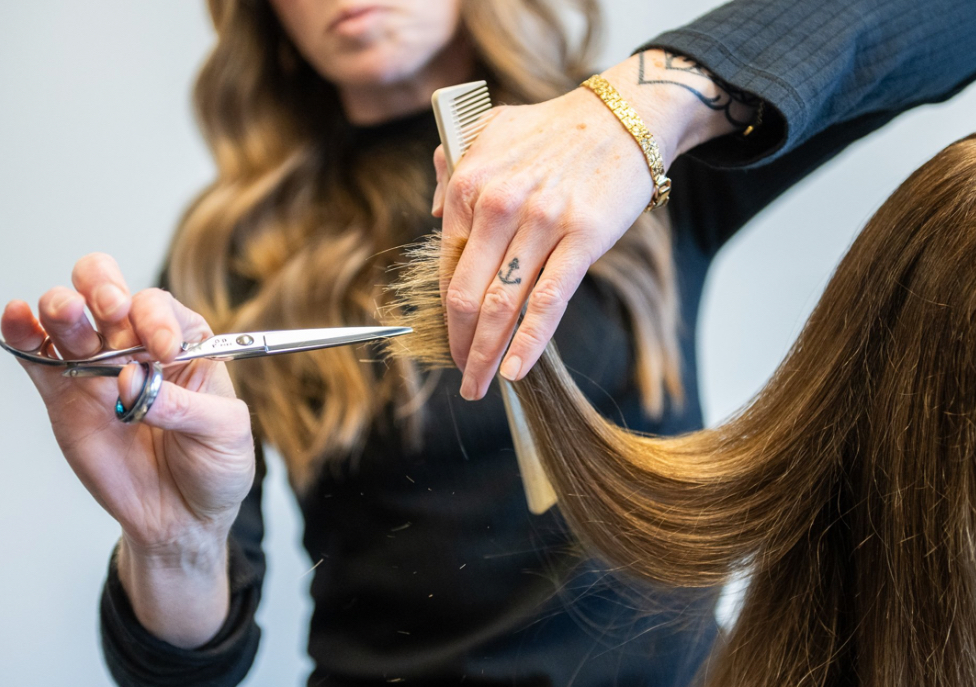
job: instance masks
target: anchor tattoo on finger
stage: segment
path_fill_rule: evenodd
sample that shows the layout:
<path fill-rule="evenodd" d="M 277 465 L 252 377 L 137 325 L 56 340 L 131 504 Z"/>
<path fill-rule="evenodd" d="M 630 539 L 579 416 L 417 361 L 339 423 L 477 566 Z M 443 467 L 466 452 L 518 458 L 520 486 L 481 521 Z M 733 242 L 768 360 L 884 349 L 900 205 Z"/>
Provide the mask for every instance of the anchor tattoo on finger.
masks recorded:
<path fill-rule="evenodd" d="M 519 262 L 517 257 L 514 257 L 508 265 L 508 270 L 507 274 L 503 274 L 503 271 L 499 270 L 498 275 L 499 279 L 505 284 L 516 285 L 521 283 L 521 278 L 511 279 L 512 275 L 519 267 Z"/>

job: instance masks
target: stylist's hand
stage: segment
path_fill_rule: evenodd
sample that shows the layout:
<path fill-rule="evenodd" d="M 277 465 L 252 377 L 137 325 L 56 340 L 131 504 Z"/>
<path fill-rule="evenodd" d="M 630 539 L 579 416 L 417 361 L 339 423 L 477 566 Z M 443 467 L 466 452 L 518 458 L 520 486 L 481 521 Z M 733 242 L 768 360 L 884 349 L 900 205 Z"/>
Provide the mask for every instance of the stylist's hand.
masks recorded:
<path fill-rule="evenodd" d="M 443 239 L 467 237 L 466 246 L 444 295 L 451 353 L 464 375 L 460 394 L 469 401 L 483 397 L 511 339 L 500 374 L 511 381 L 521 379 L 540 357 L 589 267 L 614 245 L 647 206 L 654 186 L 644 156 L 636 141 L 595 93 L 581 87 L 559 98 L 535 105 L 495 108 L 491 119 L 448 180 L 442 149 L 434 155 L 439 180 L 434 202 L 434 216 L 443 216 Z M 734 130 L 722 115 L 705 107 L 689 89 L 638 84 L 639 56 L 635 56 L 603 74 L 640 115 L 657 142 L 667 168 L 676 155 L 705 140 Z M 641 81 L 683 79 L 701 89 L 718 88 L 706 75 L 675 70 L 661 51 L 647 51 Z M 513 340 L 512 334 L 524 302 L 528 308 Z"/>
<path fill-rule="evenodd" d="M 76 379 L 63 377 L 60 369 L 22 362 L 46 404 L 54 433 L 68 463 L 91 494 L 121 524 L 120 575 L 124 574 L 122 556 L 145 572 L 179 571 L 183 584 L 206 583 L 200 575 L 226 576 L 226 538 L 241 503 L 252 485 L 255 458 L 248 408 L 236 396 L 223 363 L 201 360 L 167 368 L 161 391 L 142 423 L 127 425 L 116 419 L 114 409 L 118 395 L 130 408 L 142 385 L 144 376 L 138 365 L 128 365 L 119 378 Z M 74 289 L 54 287 L 41 298 L 37 319 L 26 302 L 8 302 L 0 326 L 8 344 L 27 351 L 37 348 L 47 334 L 65 358 L 82 358 L 98 352 L 102 342 L 84 313 L 87 306 L 98 330 L 114 349 L 144 344 L 152 359 L 165 363 L 174 359 L 182 341 L 198 341 L 213 334 L 202 317 L 180 304 L 169 293 L 151 288 L 132 297 L 114 259 L 97 253 L 78 261 L 73 273 Z M 201 638 L 176 635 L 175 640 L 190 647 Z M 178 611 L 190 621 L 198 605 Z M 218 601 L 226 612 L 226 595 Z M 132 598 L 138 615 L 140 598 Z M 127 587 L 131 597 L 141 591 Z M 205 634 L 220 627 L 199 630 Z M 140 617 L 149 626 L 154 621 Z"/>

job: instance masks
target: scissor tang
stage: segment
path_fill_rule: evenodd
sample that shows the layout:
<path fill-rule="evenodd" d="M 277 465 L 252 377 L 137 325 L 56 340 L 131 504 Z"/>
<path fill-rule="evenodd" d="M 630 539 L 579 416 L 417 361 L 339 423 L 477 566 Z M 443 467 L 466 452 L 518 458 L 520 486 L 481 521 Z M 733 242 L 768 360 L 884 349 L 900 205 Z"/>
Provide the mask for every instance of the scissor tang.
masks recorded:
<path fill-rule="evenodd" d="M 104 360 L 110 360 L 120 357 L 142 353 L 145 349 L 141 345 L 124 349 L 103 351 L 87 358 L 79 360 L 67 360 L 56 357 L 48 353 L 52 347 L 50 339 L 46 339 L 38 349 L 31 351 L 26 351 L 12 347 L 0 339 L 0 347 L 19 359 L 36 364 L 53 367 L 70 368 L 77 366 L 89 366 Z"/>

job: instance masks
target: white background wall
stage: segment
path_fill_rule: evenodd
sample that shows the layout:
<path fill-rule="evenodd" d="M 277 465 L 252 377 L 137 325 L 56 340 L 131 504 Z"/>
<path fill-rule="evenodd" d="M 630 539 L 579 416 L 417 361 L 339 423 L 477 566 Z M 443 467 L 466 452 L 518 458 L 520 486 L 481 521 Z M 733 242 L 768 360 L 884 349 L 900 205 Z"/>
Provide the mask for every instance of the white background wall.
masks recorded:
<path fill-rule="evenodd" d="M 150 285 L 182 206 L 211 176 L 210 160 L 196 133 L 189 105 L 189 87 L 213 37 L 202 2 L 157 2 L 42 0 L 27 2 L 2 1 L 0 13 L 0 303 L 17 297 L 33 303 L 49 287 L 68 283 L 75 259 L 96 249 L 116 255 L 134 289 Z M 757 390 L 783 356 L 856 229 L 908 173 L 944 145 L 976 128 L 976 88 L 949 104 L 917 110 L 845 153 L 771 208 L 728 246 L 715 266 L 707 289 L 700 350 L 706 412 L 711 422 L 729 414 Z M 0 684 L 13 687 L 90 686 L 110 684 L 97 646 L 97 602 L 108 554 L 118 535 L 117 527 L 78 483 L 55 446 L 42 405 L 25 375 L 13 360 L 0 356 L 0 523 Z M 274 462 L 266 503 L 270 569 L 261 616 L 265 639 L 247 685 L 302 685 L 309 665 L 304 653 L 309 561 L 299 547 L 300 526 L 279 465 Z M 611 25 L 603 64 L 618 61 L 652 34 L 687 21 L 718 3 L 709 0 L 670 3 L 641 0 L 605 0 Z"/>

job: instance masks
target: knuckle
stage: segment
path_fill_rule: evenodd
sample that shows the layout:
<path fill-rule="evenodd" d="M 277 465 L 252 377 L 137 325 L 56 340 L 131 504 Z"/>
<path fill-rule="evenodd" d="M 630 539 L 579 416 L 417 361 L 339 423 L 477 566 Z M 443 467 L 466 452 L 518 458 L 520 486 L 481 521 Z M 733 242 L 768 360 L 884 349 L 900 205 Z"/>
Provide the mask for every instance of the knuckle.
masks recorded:
<path fill-rule="evenodd" d="M 172 296 L 167 292 L 156 287 L 143 290 L 139 292 L 132 297 L 133 309 L 137 308 L 141 311 L 151 311 L 163 304 L 172 299 Z"/>
<path fill-rule="evenodd" d="M 591 208 L 578 205 L 571 205 L 565 214 L 566 225 L 574 232 L 589 233 L 592 228 L 600 226 L 606 221 L 601 219 L 600 215 Z"/>
<path fill-rule="evenodd" d="M 600 236 L 606 233 L 607 222 L 605 217 L 591 208 L 569 201 L 561 211 L 560 221 L 563 231 L 565 241 L 569 241 L 578 246 L 589 246 L 593 244 L 595 236 Z"/>
<path fill-rule="evenodd" d="M 158 287 L 152 287 L 144 290 L 144 293 L 150 297 L 164 301 L 170 301 L 175 300 L 171 293 Z"/>
<path fill-rule="evenodd" d="M 532 351 L 537 351 L 545 347 L 548 342 L 549 336 L 538 325 L 526 322 L 519 327 L 516 338 L 513 342 L 512 349 Z M 522 355 L 523 359 L 527 356 Z"/>
<path fill-rule="evenodd" d="M 219 424 L 222 432 L 230 442 L 235 443 L 253 441 L 250 410 L 244 401 L 236 398 L 225 398 L 226 403 L 222 405 L 219 415 Z"/>
<path fill-rule="evenodd" d="M 71 320 L 71 316 L 65 309 L 65 304 L 73 301 L 76 297 L 75 292 L 68 288 L 59 286 L 51 289 L 44 293 L 39 300 L 38 307 L 39 313 L 41 317 L 54 323 L 65 323 Z"/>
<path fill-rule="evenodd" d="M 573 231 L 567 239 L 568 248 L 565 257 L 571 267 L 583 272 L 605 252 L 593 238 L 593 231 L 579 232 Z"/>
<path fill-rule="evenodd" d="M 565 306 L 567 299 L 565 289 L 559 284 L 551 280 L 540 281 L 533 290 L 529 299 L 529 305 L 534 309 L 543 311 L 556 309 L 560 309 Z"/>
<path fill-rule="evenodd" d="M 486 190 L 479 199 L 477 209 L 491 216 L 500 216 L 505 217 L 513 215 L 516 211 L 518 207 L 518 200 L 516 195 L 507 189 L 497 188 Z"/>
<path fill-rule="evenodd" d="M 514 291 L 508 288 L 492 287 L 486 294 L 482 310 L 483 314 L 491 318 L 502 318 L 511 316 L 519 307 Z"/>
<path fill-rule="evenodd" d="M 161 411 L 164 413 L 168 422 L 175 426 L 183 424 L 187 417 L 190 415 L 191 407 L 189 394 L 185 392 L 179 387 L 171 387 L 169 391 L 165 396 L 165 401 L 162 405 Z"/>
<path fill-rule="evenodd" d="M 251 415 L 249 406 L 241 399 L 235 398 L 232 402 L 233 424 L 241 428 L 250 434 L 251 430 Z"/>
<path fill-rule="evenodd" d="M 545 200 L 539 200 L 528 206 L 524 211 L 525 223 L 535 228 L 548 227 L 556 223 L 558 216 L 553 203 Z"/>
<path fill-rule="evenodd" d="M 494 356 L 488 351 L 483 349 L 481 346 L 475 345 L 470 351 L 467 360 L 467 367 L 473 367 L 476 369 L 482 369 L 487 367 L 494 361 Z"/>
<path fill-rule="evenodd" d="M 43 293 L 38 302 L 39 308 L 42 312 L 50 309 L 52 304 L 59 293 L 62 292 L 63 287 L 55 287 Z"/>
<path fill-rule="evenodd" d="M 466 204 L 467 204 L 476 196 L 478 188 L 478 181 L 472 174 L 457 170 L 448 183 L 448 195 Z"/>
<path fill-rule="evenodd" d="M 153 313 L 153 309 L 151 306 L 151 302 L 148 296 L 145 292 L 139 292 L 132 297 L 130 313 L 135 323 L 136 320 L 144 320 Z"/>
<path fill-rule="evenodd" d="M 452 287 L 448 289 L 446 296 L 446 306 L 449 311 L 455 314 L 462 315 L 473 315 L 478 313 L 480 309 L 478 303 L 470 298 L 460 288 Z"/>

